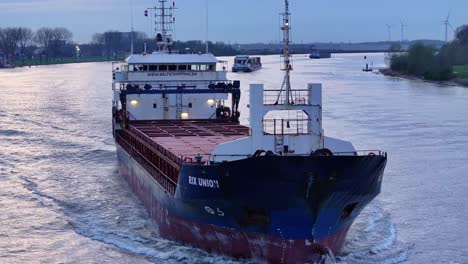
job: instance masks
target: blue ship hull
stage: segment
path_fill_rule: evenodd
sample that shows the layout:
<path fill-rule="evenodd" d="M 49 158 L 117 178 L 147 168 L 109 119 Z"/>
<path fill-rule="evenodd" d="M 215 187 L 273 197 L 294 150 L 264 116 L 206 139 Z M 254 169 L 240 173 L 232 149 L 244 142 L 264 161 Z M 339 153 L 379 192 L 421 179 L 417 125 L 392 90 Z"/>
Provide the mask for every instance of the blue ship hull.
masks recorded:
<path fill-rule="evenodd" d="M 382 156 L 338 156 L 316 157 L 284 156 L 259 157 L 207 166 L 185 164 L 181 166 L 175 195 L 168 193 L 138 161 L 117 144 L 117 151 L 121 172 L 141 199 L 158 228 L 160 236 L 205 249 L 210 252 L 228 255 L 238 258 L 256 259 L 270 263 L 321 263 L 323 256 L 331 251 L 336 254 L 342 248 L 348 231 L 354 220 L 365 206 L 380 193 L 383 174 L 387 158 Z"/>

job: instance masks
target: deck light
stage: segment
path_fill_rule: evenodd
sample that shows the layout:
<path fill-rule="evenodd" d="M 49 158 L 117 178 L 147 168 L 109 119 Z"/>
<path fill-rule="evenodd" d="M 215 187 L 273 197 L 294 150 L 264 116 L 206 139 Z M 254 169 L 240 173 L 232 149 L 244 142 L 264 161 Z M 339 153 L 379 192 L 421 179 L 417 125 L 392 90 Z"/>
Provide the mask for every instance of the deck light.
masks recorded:
<path fill-rule="evenodd" d="M 215 104 L 215 100 L 213 99 L 208 99 L 207 101 L 208 105 L 213 106 Z"/>
<path fill-rule="evenodd" d="M 134 99 L 130 101 L 130 104 L 133 106 L 137 106 L 139 102 L 137 102 L 139 101 Z"/>
<path fill-rule="evenodd" d="M 181 119 L 188 119 L 189 118 L 189 114 L 187 113 L 181 113 Z"/>

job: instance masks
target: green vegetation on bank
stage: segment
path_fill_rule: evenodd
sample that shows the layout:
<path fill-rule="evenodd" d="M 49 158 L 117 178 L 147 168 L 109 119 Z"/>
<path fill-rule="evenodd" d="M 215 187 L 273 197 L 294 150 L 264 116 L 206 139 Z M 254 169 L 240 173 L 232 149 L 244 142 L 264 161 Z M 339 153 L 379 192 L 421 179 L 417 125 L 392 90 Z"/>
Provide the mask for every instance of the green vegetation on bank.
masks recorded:
<path fill-rule="evenodd" d="M 439 50 L 431 46 L 428 46 L 418 43 L 410 47 L 407 52 L 397 53 L 391 57 L 390 66 L 391 70 L 402 74 L 415 76 L 431 80 L 443 81 L 450 80 L 456 77 L 467 73 L 467 66 L 459 66 L 468 64 L 468 25 L 465 25 L 457 29 L 456 34 L 456 38 L 451 42 L 446 44 Z"/>
<path fill-rule="evenodd" d="M 82 57 L 78 58 L 74 57 L 64 57 L 56 58 L 48 60 L 32 59 L 16 61 L 15 66 L 20 67 L 27 66 L 48 65 L 61 64 L 76 63 L 99 62 L 116 61 L 120 61 L 125 59 L 125 57 L 119 56 L 118 56 L 110 58 L 106 57 Z"/>
<path fill-rule="evenodd" d="M 453 70 L 455 74 L 460 75 L 467 77 L 468 77 L 468 65 L 457 65 L 453 67 Z"/>

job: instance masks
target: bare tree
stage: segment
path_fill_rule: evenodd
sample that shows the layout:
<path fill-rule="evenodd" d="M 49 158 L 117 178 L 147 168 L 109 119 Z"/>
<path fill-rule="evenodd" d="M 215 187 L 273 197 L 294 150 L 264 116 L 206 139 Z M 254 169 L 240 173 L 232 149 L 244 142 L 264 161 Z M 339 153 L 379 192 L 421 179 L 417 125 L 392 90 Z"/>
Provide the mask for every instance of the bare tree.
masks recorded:
<path fill-rule="evenodd" d="M 42 52 L 46 57 L 48 61 L 50 53 L 51 45 L 53 38 L 53 29 L 44 27 L 37 30 L 37 31 L 34 38 L 34 42 L 42 49 Z"/>
<path fill-rule="evenodd" d="M 52 57 L 63 55 L 65 46 L 71 42 L 73 35 L 68 29 L 64 28 L 42 28 L 37 31 L 34 39 L 35 43 L 39 45 L 43 50 L 47 58 Z"/>
<path fill-rule="evenodd" d="M 25 55 L 25 51 L 27 47 L 31 45 L 34 37 L 34 34 L 32 30 L 28 28 L 26 28 L 20 27 L 19 29 L 18 27 L 19 40 L 18 44 L 20 49 L 20 53 L 24 63 Z"/>
<path fill-rule="evenodd" d="M 0 49 L 3 51 L 4 55 L 4 61 L 9 60 L 13 65 L 14 63 L 15 57 L 15 53 L 18 47 L 20 39 L 20 35 L 19 30 L 18 28 L 7 28 L 3 29 L 0 29 Z"/>
<path fill-rule="evenodd" d="M 54 56 L 63 56 L 64 54 L 64 49 L 68 43 L 69 44 L 71 42 L 73 35 L 68 29 L 64 28 L 55 28 L 53 30 L 51 46 L 51 51 Z"/>

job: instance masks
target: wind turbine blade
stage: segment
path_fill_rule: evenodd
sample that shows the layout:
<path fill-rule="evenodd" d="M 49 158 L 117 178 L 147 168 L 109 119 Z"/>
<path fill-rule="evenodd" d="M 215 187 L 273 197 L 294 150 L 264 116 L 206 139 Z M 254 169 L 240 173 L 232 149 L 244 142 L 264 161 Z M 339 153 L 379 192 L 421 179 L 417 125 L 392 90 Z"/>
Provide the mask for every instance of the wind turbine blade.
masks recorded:
<path fill-rule="evenodd" d="M 455 32 L 456 31 L 452 25 L 448 22 L 448 24 L 453 31 Z"/>

